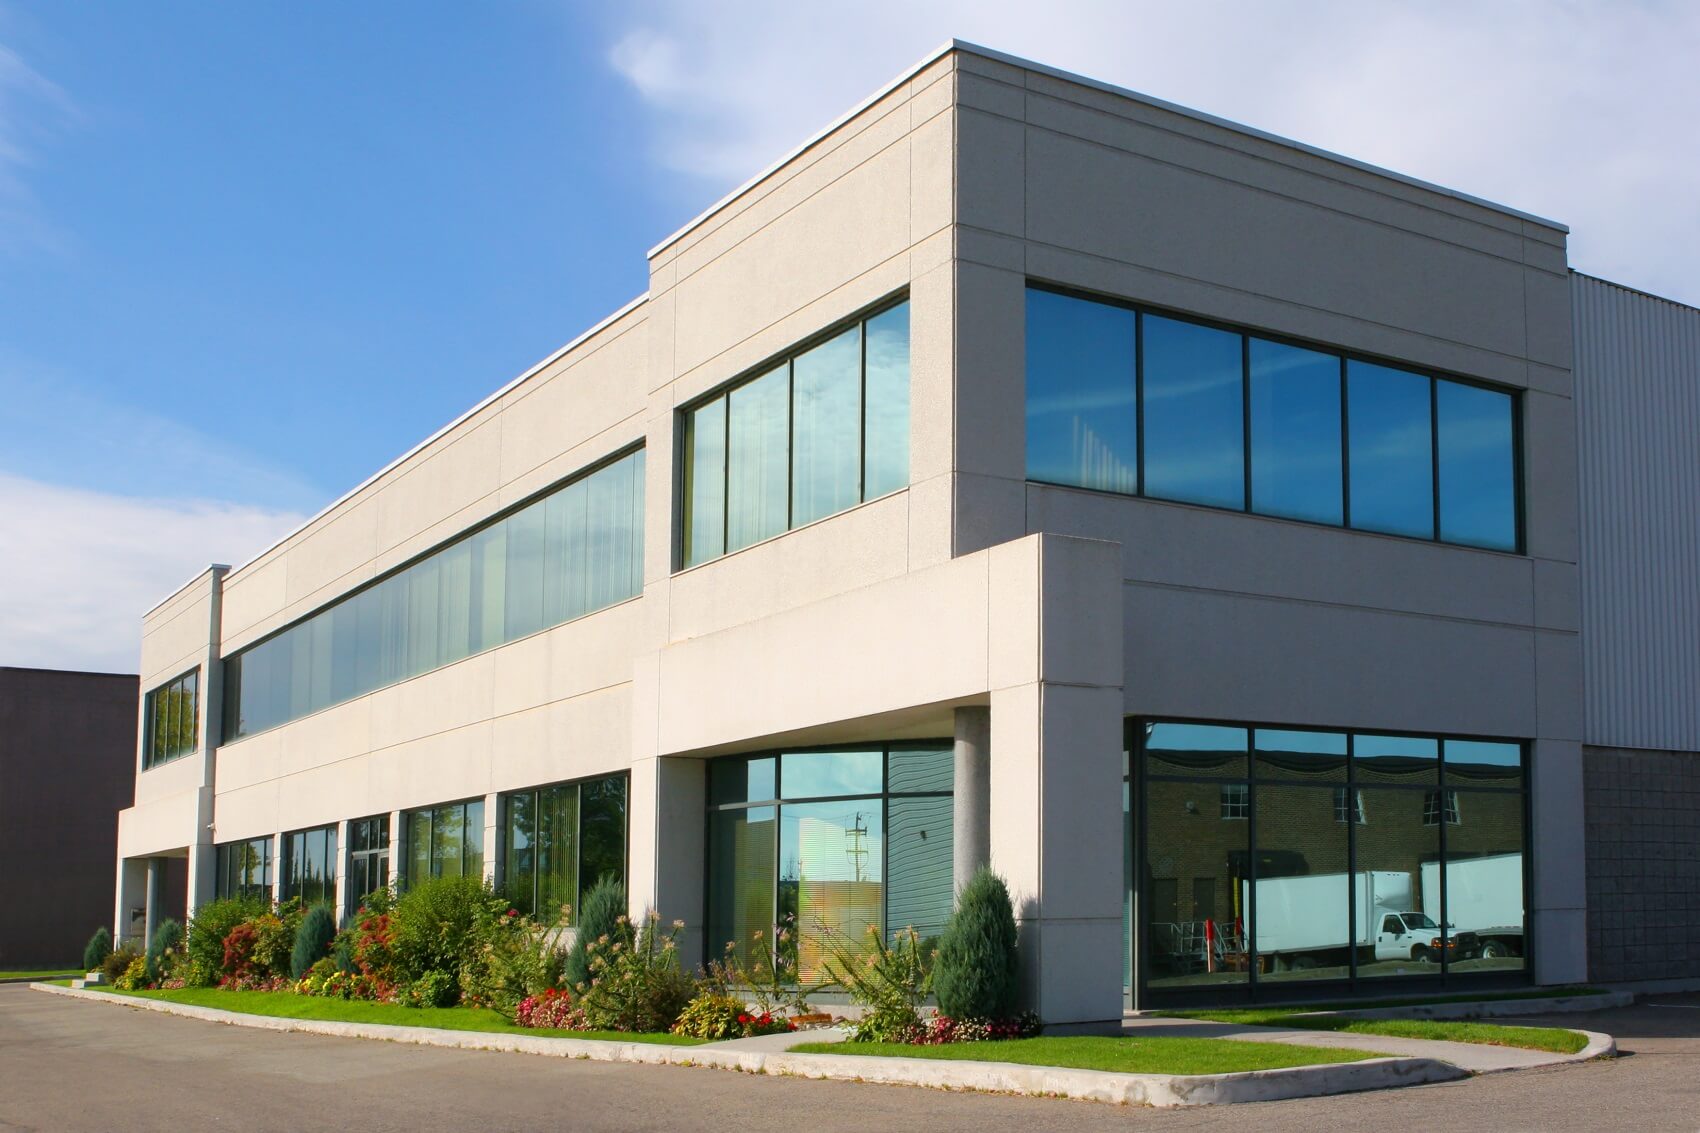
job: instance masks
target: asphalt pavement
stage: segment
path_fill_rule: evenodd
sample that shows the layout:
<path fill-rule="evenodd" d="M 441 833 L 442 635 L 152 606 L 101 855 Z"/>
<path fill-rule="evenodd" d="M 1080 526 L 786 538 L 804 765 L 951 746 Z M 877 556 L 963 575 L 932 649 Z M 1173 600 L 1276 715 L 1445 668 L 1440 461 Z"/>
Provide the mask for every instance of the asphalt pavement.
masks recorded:
<path fill-rule="evenodd" d="M 1124 1128 L 1312 1133 L 1320 1129 L 1589 1130 L 1700 1131 L 1700 996 L 1653 996 L 1631 1008 L 1531 1020 L 1616 1034 L 1625 1057 L 1603 1062 L 1486 1075 L 1462 1082 L 1329 1098 L 1186 1110 L 1127 1109 L 1092 1103 L 751 1076 L 719 1070 L 581 1062 L 534 1056 L 464 1051 L 238 1028 L 0 986 L 0 1130 L 239 1130 L 249 1133 L 277 1130 L 643 1130 L 836 1131 L 968 1129 L 1033 1133 Z"/>

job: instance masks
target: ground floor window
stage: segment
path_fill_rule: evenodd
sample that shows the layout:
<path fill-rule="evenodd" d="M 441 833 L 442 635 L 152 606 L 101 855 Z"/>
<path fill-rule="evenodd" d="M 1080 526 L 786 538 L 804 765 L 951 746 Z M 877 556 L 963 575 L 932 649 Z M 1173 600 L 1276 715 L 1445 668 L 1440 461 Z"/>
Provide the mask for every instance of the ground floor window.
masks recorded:
<path fill-rule="evenodd" d="M 273 839 L 269 836 L 218 845 L 215 852 L 215 893 L 218 898 L 255 897 L 270 900 L 272 887 Z"/>
<path fill-rule="evenodd" d="M 350 912 L 359 907 L 366 895 L 386 887 L 389 881 L 390 835 L 390 816 L 385 814 L 349 821 L 348 826 L 349 855 L 346 885 L 347 895 L 346 904 Z"/>
<path fill-rule="evenodd" d="M 484 802 L 478 799 L 408 811 L 404 816 L 407 854 L 403 882 L 432 877 L 481 877 L 483 872 Z"/>
<path fill-rule="evenodd" d="M 909 926 L 926 938 L 943 931 L 953 900 L 952 744 L 944 740 L 921 743 L 855 746 L 716 759 L 709 767 L 708 955 L 714 957 L 730 944 L 744 964 L 784 935 L 781 946 L 805 986 L 826 981 L 825 963 L 835 942 L 857 950 L 867 945 L 870 928 L 886 937 Z"/>
<path fill-rule="evenodd" d="M 503 890 L 514 907 L 530 915 L 551 919 L 559 912 L 577 908 L 581 894 L 605 876 L 625 881 L 626 848 L 627 777 L 622 774 L 507 794 L 502 799 Z"/>
<path fill-rule="evenodd" d="M 1125 927 L 1131 961 L 1125 971 L 1151 989 L 1243 988 L 1305 980 L 1372 981 L 1397 977 L 1425 980 L 1456 973 L 1520 971 L 1526 966 L 1527 781 L 1525 744 L 1515 741 L 1160 720 L 1130 721 L 1125 767 L 1128 875 Z"/>
<path fill-rule="evenodd" d="M 336 829 L 333 825 L 286 833 L 283 837 L 283 857 L 280 896 L 299 898 L 303 907 L 321 903 L 334 906 L 336 861 Z"/>

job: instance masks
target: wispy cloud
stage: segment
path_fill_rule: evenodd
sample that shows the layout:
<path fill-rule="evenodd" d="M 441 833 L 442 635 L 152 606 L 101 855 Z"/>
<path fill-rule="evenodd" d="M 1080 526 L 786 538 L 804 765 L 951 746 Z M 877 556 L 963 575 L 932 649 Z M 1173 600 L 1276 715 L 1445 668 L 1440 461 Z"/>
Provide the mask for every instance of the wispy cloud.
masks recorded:
<path fill-rule="evenodd" d="M 31 249 L 57 250 L 64 238 L 43 215 L 26 179 L 26 170 L 35 162 L 37 148 L 57 130 L 80 120 L 80 112 L 63 90 L 33 69 L 17 51 L 0 41 L 0 255 Z"/>
<path fill-rule="evenodd" d="M 1057 0 L 1037 19 L 1032 3 L 868 0 L 849 18 L 828 18 L 818 6 L 751 0 L 705 5 L 679 0 L 649 0 L 632 9 L 611 36 L 610 61 L 650 108 L 658 163 L 706 180 L 705 197 L 755 173 L 937 43 L 956 36 L 1125 86 L 1566 222 L 1573 227 L 1572 261 L 1578 268 L 1695 303 L 1700 294 L 1700 150 L 1689 144 L 1700 104 L 1700 6 L 1674 1 L 1627 4 L 1517 0 L 1491 5 L 1451 1 L 1408 7 L 1330 0 L 1302 4 L 1256 5 L 1208 0 L 1186 5 L 1127 4 L 1124 0 Z"/>
<path fill-rule="evenodd" d="M 0 530 L 6 538 L 0 560 L 0 664 L 131 672 L 139 665 L 141 615 L 212 562 L 241 563 L 305 519 L 296 512 L 202 500 L 132 498 L 45 483 L 0 473 Z"/>

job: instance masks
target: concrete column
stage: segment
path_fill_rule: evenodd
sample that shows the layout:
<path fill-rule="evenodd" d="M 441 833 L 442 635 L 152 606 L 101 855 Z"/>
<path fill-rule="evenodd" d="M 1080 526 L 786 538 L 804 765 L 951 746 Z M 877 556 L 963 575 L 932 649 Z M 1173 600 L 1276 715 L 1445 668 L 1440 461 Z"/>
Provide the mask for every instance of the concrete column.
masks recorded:
<path fill-rule="evenodd" d="M 484 796 L 483 867 L 483 878 L 494 887 L 497 883 L 498 875 L 500 830 L 500 794 L 491 793 Z"/>
<path fill-rule="evenodd" d="M 703 960 L 706 903 L 704 899 L 706 826 L 706 760 L 668 757 L 642 760 L 632 766 L 628 797 L 629 859 L 627 884 L 629 911 L 635 919 L 654 909 L 665 923 L 683 919 L 686 927 L 677 939 L 681 963 L 689 971 Z"/>
<path fill-rule="evenodd" d="M 112 931 L 115 947 L 127 940 L 136 941 L 145 925 L 145 916 L 148 866 L 146 859 L 120 859 L 117 867 L 115 908 Z"/>
<path fill-rule="evenodd" d="M 339 925 L 342 921 L 350 898 L 347 889 L 347 865 L 349 858 L 349 821 L 340 819 L 336 824 L 335 831 L 336 841 L 333 866 L 334 875 L 333 898 L 333 911 Z"/>
<path fill-rule="evenodd" d="M 273 851 L 270 885 L 270 896 L 274 904 L 282 900 L 282 880 L 284 869 L 284 857 L 286 849 L 286 842 L 284 834 L 280 832 L 272 835 Z"/>
<path fill-rule="evenodd" d="M 958 892 L 990 858 L 990 709 L 985 707 L 956 708 L 954 715 L 953 860 L 954 889 Z"/>
<path fill-rule="evenodd" d="M 389 876 L 392 888 L 403 875 L 403 865 L 406 856 L 405 839 L 405 823 L 402 810 L 391 811 L 389 824 L 390 834 L 390 859 Z"/>
<path fill-rule="evenodd" d="M 153 857 L 146 859 L 146 883 L 145 892 L 143 941 L 151 941 L 155 931 L 164 914 L 164 894 L 167 866 L 162 858 Z"/>

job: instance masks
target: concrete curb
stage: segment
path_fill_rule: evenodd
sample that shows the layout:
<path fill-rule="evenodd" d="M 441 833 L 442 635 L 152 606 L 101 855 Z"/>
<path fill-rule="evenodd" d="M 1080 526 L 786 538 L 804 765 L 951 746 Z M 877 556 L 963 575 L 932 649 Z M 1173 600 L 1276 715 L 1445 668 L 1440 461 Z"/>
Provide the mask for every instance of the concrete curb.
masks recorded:
<path fill-rule="evenodd" d="M 31 989 L 53 994 L 256 1029 L 370 1039 L 458 1049 L 516 1052 L 569 1058 L 654 1065 L 703 1066 L 762 1074 L 1061 1097 L 1118 1104 L 1169 1107 L 1281 1100 L 1457 1080 L 1469 1075 L 1452 1064 L 1430 1058 L 1379 1058 L 1357 1062 L 1218 1075 L 1145 1075 L 988 1062 L 760 1052 L 478 1032 L 268 1017 L 37 983 Z"/>

